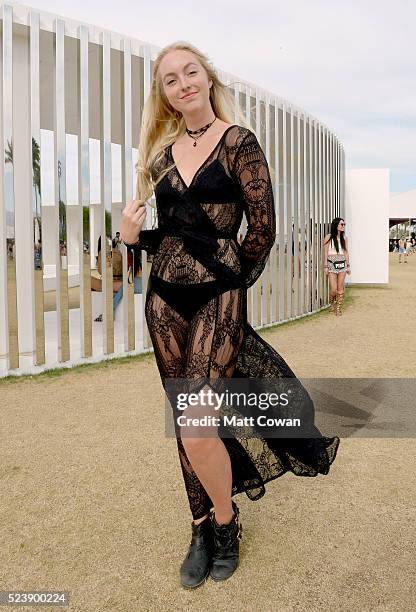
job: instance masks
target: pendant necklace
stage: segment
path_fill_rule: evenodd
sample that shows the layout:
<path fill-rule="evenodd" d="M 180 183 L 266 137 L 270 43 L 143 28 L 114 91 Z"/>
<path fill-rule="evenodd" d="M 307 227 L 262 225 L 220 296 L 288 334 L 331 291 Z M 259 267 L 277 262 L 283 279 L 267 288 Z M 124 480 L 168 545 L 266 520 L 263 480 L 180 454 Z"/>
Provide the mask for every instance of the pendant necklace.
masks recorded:
<path fill-rule="evenodd" d="M 192 131 L 187 128 L 186 127 L 186 132 L 190 137 L 194 139 L 193 147 L 194 146 L 195 148 L 197 144 L 197 140 L 208 130 L 208 128 L 215 122 L 216 118 L 216 116 L 213 121 L 202 127 L 197 130 Z"/>

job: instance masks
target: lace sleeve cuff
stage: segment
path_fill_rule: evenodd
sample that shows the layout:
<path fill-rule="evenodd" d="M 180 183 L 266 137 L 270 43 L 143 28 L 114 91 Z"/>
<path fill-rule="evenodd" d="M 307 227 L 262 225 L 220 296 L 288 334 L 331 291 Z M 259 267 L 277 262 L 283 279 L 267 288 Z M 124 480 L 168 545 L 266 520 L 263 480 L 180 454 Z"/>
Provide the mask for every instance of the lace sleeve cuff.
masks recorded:
<path fill-rule="evenodd" d="M 139 237 L 136 243 L 130 244 L 124 243 L 128 250 L 128 251 L 141 250 L 145 250 L 148 254 L 153 255 L 155 254 L 161 242 L 162 238 L 162 234 L 159 228 L 154 229 L 144 230 L 140 231 Z"/>

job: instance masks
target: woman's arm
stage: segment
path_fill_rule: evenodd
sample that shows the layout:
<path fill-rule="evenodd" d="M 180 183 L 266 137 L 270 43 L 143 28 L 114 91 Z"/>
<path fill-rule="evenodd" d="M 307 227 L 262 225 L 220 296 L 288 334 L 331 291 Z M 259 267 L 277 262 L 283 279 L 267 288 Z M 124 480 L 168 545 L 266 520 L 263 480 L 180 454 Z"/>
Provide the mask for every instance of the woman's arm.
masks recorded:
<path fill-rule="evenodd" d="M 122 212 L 122 218 L 120 230 L 120 235 L 129 252 L 131 251 L 140 255 L 140 251 L 144 249 L 151 255 L 155 254 L 162 238 L 159 229 L 155 229 L 143 230 L 142 227 L 145 221 L 147 212 L 143 201 L 133 200 L 125 206 Z M 136 239 L 134 242 L 130 241 Z"/>
<path fill-rule="evenodd" d="M 273 192 L 268 163 L 254 132 L 248 131 L 236 152 L 232 172 L 241 190 L 244 210 L 247 221 L 247 231 L 243 241 L 240 246 L 240 258 L 242 269 L 242 275 L 244 284 L 247 288 L 253 285 L 264 269 L 271 249 L 276 237 L 276 218 Z"/>
<path fill-rule="evenodd" d="M 324 239 L 323 246 L 323 265 L 324 269 L 328 269 L 327 261 L 329 248 L 329 239 L 331 235 L 329 234 L 327 234 Z"/>

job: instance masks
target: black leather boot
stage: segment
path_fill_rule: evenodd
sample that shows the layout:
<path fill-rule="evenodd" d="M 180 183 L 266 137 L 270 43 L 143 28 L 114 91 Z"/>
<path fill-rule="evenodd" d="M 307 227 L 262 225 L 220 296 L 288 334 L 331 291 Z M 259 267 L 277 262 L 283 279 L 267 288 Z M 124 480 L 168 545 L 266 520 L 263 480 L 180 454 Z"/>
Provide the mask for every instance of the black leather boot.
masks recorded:
<path fill-rule="evenodd" d="M 180 571 L 181 584 L 186 588 L 194 588 L 202 584 L 208 576 L 209 572 L 214 548 L 213 539 L 213 530 L 210 515 L 197 526 L 192 521 L 192 538 L 188 553 L 181 566 Z"/>
<path fill-rule="evenodd" d="M 233 500 L 232 503 L 234 515 L 230 523 L 225 525 L 218 525 L 215 519 L 215 513 L 211 510 L 211 516 L 214 535 L 214 546 L 215 548 L 212 560 L 212 566 L 210 572 L 211 577 L 216 581 L 220 581 L 228 579 L 238 567 L 239 559 L 239 541 L 242 536 L 242 526 L 239 522 L 239 509 Z"/>

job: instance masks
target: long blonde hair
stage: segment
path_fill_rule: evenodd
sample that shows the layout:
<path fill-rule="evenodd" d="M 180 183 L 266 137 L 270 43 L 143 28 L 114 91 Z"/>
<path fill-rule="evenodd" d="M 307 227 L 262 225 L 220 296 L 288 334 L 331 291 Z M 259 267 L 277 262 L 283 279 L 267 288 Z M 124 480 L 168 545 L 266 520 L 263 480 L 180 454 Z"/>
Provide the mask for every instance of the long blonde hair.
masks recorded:
<path fill-rule="evenodd" d="M 158 55 L 154 63 L 151 87 L 150 93 L 144 105 L 142 118 L 138 152 L 138 160 L 135 166 L 137 172 L 136 193 L 136 199 L 146 202 L 152 195 L 156 186 L 175 165 L 164 168 L 156 177 L 153 172 L 156 164 L 161 158 L 166 147 L 174 142 L 185 133 L 186 125 L 182 114 L 171 106 L 164 92 L 159 72 L 160 62 L 170 51 L 181 50 L 188 51 L 194 54 L 207 73 L 208 79 L 213 81 L 210 90 L 210 102 L 215 116 L 228 123 L 236 123 L 235 118 L 236 111 L 233 92 L 219 78 L 208 57 L 190 43 L 183 41 L 177 41 L 163 48 Z M 241 111 L 237 110 L 238 124 L 246 127 L 250 127 Z"/>

